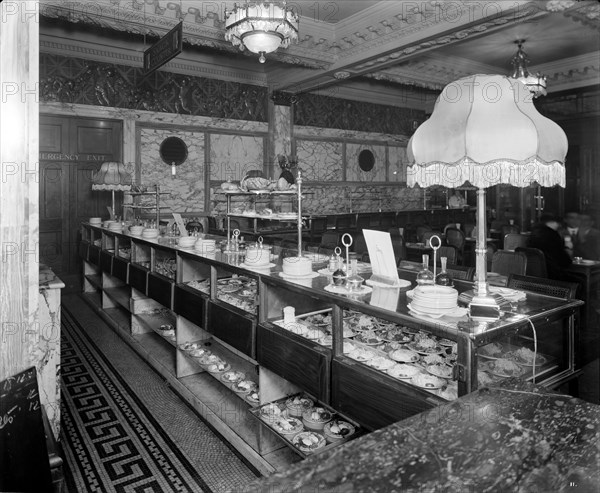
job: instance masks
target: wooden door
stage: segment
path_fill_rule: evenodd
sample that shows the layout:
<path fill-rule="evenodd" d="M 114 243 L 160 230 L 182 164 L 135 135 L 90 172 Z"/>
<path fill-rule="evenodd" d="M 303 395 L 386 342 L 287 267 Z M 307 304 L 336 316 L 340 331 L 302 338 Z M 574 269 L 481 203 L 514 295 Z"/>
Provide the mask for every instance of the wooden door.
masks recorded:
<path fill-rule="evenodd" d="M 111 201 L 111 192 L 91 191 L 92 177 L 104 161 L 116 161 L 120 159 L 122 142 L 120 121 L 40 116 L 40 262 L 47 264 L 62 278 L 79 274 L 78 246 L 81 222 L 95 216 L 107 217 L 106 207 Z"/>

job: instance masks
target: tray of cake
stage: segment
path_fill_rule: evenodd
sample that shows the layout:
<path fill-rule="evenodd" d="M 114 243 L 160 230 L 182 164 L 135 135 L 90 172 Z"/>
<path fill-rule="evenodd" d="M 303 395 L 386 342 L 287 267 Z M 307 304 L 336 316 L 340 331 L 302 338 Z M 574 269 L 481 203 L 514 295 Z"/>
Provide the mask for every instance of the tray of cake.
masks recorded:
<path fill-rule="evenodd" d="M 337 412 L 308 394 L 302 392 L 297 394 L 293 394 L 249 410 L 251 414 L 285 442 L 291 448 L 304 458 L 310 455 L 322 452 L 364 434 L 364 429 L 355 421 Z"/>

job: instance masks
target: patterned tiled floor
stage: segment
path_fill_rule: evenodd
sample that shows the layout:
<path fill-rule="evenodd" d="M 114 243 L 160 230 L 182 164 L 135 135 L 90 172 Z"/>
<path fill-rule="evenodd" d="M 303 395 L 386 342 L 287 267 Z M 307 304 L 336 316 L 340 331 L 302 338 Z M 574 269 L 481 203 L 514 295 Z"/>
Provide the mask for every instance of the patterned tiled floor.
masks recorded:
<path fill-rule="evenodd" d="M 68 324 L 71 314 L 85 335 L 73 337 L 72 346 L 77 346 L 77 350 L 65 343 L 62 365 L 64 383 L 72 389 L 81 406 L 76 413 L 65 411 L 65 431 L 72 428 L 69 439 L 73 442 L 73 458 L 85 475 L 98 483 L 98 489 L 94 489 L 92 482 L 85 491 L 111 491 L 106 486 L 119 485 L 112 491 L 240 491 L 257 476 L 169 387 L 160 375 L 156 373 L 76 295 L 65 295 L 62 301 L 67 311 L 62 318 Z M 87 366 L 108 390 L 98 393 L 98 382 L 89 382 L 80 366 Z M 112 416 L 103 399 L 114 399 L 122 416 Z M 110 364 L 118 379 L 103 378 L 105 362 Z M 131 422 L 131 430 L 124 430 L 116 425 L 118 419 Z M 176 451 L 174 458 L 164 452 L 170 443 L 174 444 Z M 136 418 L 145 411 L 150 422 L 145 424 Z M 132 402 L 127 400 L 127 386 L 136 393 Z M 145 469 L 147 460 L 157 469 L 151 474 Z M 118 386 L 112 392 L 106 382 Z M 149 432 L 153 423 L 158 431 Z M 77 351 L 84 353 L 83 357 L 77 357 Z M 99 351 L 94 355 L 94 345 Z"/>

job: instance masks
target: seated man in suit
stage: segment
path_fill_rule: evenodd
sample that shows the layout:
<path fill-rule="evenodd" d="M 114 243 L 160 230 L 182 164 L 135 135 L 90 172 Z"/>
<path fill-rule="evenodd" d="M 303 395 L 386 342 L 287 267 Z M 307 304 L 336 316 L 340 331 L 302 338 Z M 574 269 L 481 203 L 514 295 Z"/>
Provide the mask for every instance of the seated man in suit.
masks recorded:
<path fill-rule="evenodd" d="M 572 261 L 570 256 L 565 247 L 563 239 L 558 231 L 560 224 L 560 220 L 552 214 L 543 214 L 540 219 L 540 222 L 533 227 L 529 241 L 529 247 L 541 250 L 545 255 L 548 277 L 552 279 L 560 280 L 564 278 L 563 269 L 571 265 Z"/>
<path fill-rule="evenodd" d="M 574 256 L 592 260 L 600 260 L 600 230 L 594 228 L 594 222 L 592 217 L 588 214 L 580 214 L 580 222 L 578 230 L 577 238 L 574 244 Z"/>

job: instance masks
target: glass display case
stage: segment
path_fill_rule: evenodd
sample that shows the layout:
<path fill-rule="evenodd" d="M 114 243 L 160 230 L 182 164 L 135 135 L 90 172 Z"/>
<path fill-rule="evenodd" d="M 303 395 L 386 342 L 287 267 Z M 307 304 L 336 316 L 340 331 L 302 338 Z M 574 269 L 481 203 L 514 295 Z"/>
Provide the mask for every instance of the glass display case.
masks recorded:
<path fill-rule="evenodd" d="M 359 292 L 329 292 L 330 276 L 316 272 L 305 279 L 281 278 L 281 265 L 268 265 L 263 269 L 247 267 L 242 260 L 214 248 L 209 252 L 184 249 L 120 232 L 102 236 L 104 228 L 82 226 L 82 252 L 85 297 L 105 316 L 113 319 L 121 332 L 130 334 L 132 346 L 139 345 L 147 360 L 202 414 L 213 421 L 220 432 L 266 474 L 276 469 L 267 458 L 294 443 L 279 444 L 259 420 L 246 417 L 248 409 L 257 409 L 301 391 L 367 431 L 375 429 L 452 400 L 481 387 L 509 377 L 518 377 L 555 388 L 575 377 L 574 344 L 576 333 L 575 320 L 581 301 L 566 300 L 524 291 L 508 305 L 500 320 L 483 325 L 473 322 L 463 313 L 435 318 L 411 310 L 411 290 L 379 287 Z M 113 257 L 111 272 L 100 270 L 100 256 L 89 255 L 95 241 L 101 241 L 100 252 Z M 400 271 L 399 275 L 415 285 L 417 271 Z M 458 293 L 473 288 L 470 283 L 454 280 Z M 225 401 L 216 414 L 206 406 L 217 399 Z M 223 238 L 205 236 L 218 245 Z M 367 269 L 359 275 L 368 280 L 370 274 Z M 209 353 L 215 357 L 210 361 L 201 358 Z"/>

